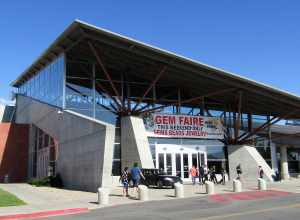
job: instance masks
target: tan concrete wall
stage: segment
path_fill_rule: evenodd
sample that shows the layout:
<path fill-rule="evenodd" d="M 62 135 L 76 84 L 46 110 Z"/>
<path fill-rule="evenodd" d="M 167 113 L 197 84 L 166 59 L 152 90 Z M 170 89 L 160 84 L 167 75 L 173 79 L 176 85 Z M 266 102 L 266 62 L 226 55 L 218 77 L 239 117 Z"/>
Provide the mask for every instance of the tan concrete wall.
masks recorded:
<path fill-rule="evenodd" d="M 154 165 L 147 136 L 143 120 L 141 118 L 133 116 L 121 117 L 121 156 L 122 168 L 126 167 L 132 167 L 134 162 L 138 162 L 140 167 L 145 168 L 154 168 Z"/>
<path fill-rule="evenodd" d="M 236 168 L 239 164 L 241 164 L 242 170 L 242 180 L 249 181 L 256 181 L 258 177 L 258 166 L 262 166 L 262 168 L 264 171 L 265 175 L 265 179 L 269 181 L 273 181 L 272 175 L 274 175 L 274 173 L 270 167 L 256 149 L 256 148 L 252 146 L 242 145 L 229 145 L 228 148 L 228 153 L 229 171 L 230 179 L 232 180 L 236 178 L 237 177 Z"/>
<path fill-rule="evenodd" d="M 33 124 L 51 136 L 58 141 L 58 158 L 56 164 L 57 172 L 61 174 L 65 187 L 71 189 L 90 191 L 96 192 L 98 187 L 110 185 L 112 181 L 111 173 L 112 167 L 113 149 L 115 126 L 100 121 L 94 120 L 86 116 L 73 112 L 65 111 L 61 114 L 58 114 L 59 109 L 53 106 L 39 102 L 30 98 L 18 95 L 17 98 L 16 123 L 24 123 Z"/>

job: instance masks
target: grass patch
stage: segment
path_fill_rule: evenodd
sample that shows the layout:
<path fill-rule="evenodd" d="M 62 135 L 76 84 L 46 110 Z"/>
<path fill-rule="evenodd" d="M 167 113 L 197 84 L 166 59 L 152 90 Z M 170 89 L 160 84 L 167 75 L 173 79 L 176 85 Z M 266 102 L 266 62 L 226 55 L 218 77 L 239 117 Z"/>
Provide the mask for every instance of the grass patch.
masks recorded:
<path fill-rule="evenodd" d="M 25 205 L 26 203 L 21 200 L 14 195 L 1 189 L 0 190 L 0 207 L 15 206 Z"/>

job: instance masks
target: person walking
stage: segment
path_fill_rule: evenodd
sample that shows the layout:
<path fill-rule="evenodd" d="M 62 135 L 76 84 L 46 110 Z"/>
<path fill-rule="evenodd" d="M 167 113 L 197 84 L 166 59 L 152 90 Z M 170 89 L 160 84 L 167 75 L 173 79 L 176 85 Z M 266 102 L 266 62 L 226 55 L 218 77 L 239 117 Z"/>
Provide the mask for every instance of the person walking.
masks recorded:
<path fill-rule="evenodd" d="M 128 197 L 129 195 L 128 191 L 129 183 L 129 179 L 128 175 L 129 175 L 128 171 L 128 167 L 125 167 L 121 174 L 119 182 L 120 181 L 121 181 L 123 186 L 123 196 L 124 196 Z"/>
<path fill-rule="evenodd" d="M 241 180 L 241 176 L 242 172 L 241 164 L 238 164 L 236 168 L 237 176 L 238 176 L 237 179 L 240 180 Z"/>
<path fill-rule="evenodd" d="M 226 172 L 224 168 L 222 168 L 221 171 L 221 179 L 220 183 L 223 185 L 225 185 L 225 178 Z"/>
<path fill-rule="evenodd" d="M 209 171 L 207 165 L 205 165 L 204 168 L 204 184 L 207 180 L 208 182 L 208 177 Z"/>
<path fill-rule="evenodd" d="M 259 178 L 263 179 L 264 177 L 264 172 L 261 166 L 259 166 L 258 169 L 258 174 Z"/>
<path fill-rule="evenodd" d="M 204 174 L 204 169 L 202 164 L 199 169 L 199 184 L 202 185 L 205 183 Z"/>
<path fill-rule="evenodd" d="M 210 170 L 210 181 L 214 183 L 215 184 L 219 183 L 218 182 L 216 176 L 216 170 L 214 165 Z"/>
<path fill-rule="evenodd" d="M 195 185 L 197 176 L 198 176 L 197 173 L 198 173 L 196 167 L 195 168 L 194 164 L 190 170 L 190 174 L 192 178 L 192 182 L 194 186 Z"/>
<path fill-rule="evenodd" d="M 135 162 L 130 172 L 132 181 L 133 183 L 133 191 L 135 187 L 136 188 L 136 192 L 138 192 L 138 186 L 140 182 L 141 176 L 144 180 L 145 179 L 144 175 L 142 173 L 140 168 L 139 167 L 137 162 Z"/>

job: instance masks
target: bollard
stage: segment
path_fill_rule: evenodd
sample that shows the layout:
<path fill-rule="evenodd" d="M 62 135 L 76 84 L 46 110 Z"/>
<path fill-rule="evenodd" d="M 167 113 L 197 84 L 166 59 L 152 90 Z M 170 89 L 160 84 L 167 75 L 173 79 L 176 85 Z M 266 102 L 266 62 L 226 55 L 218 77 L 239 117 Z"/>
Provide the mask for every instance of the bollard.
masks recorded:
<path fill-rule="evenodd" d="M 265 180 L 261 178 L 258 178 L 258 190 L 267 190 L 267 185 Z"/>
<path fill-rule="evenodd" d="M 138 188 L 139 189 L 138 192 L 139 200 L 144 201 L 148 201 L 149 199 L 149 191 L 147 186 L 143 185 L 139 185 Z"/>
<path fill-rule="evenodd" d="M 107 188 L 98 188 L 98 204 L 101 205 L 105 205 L 109 204 L 109 194 L 110 190 Z"/>
<path fill-rule="evenodd" d="M 178 198 L 184 198 L 184 189 L 183 185 L 179 183 L 175 183 L 174 185 L 175 191 L 175 197 Z"/>
<path fill-rule="evenodd" d="M 233 191 L 236 192 L 241 192 L 242 190 L 242 186 L 241 181 L 237 180 L 233 180 Z"/>
<path fill-rule="evenodd" d="M 4 183 L 9 183 L 9 175 L 7 173 L 4 177 Z"/>
<path fill-rule="evenodd" d="M 209 194 L 215 194 L 214 187 L 214 183 L 209 181 L 206 181 L 205 183 L 206 189 L 206 193 Z"/>

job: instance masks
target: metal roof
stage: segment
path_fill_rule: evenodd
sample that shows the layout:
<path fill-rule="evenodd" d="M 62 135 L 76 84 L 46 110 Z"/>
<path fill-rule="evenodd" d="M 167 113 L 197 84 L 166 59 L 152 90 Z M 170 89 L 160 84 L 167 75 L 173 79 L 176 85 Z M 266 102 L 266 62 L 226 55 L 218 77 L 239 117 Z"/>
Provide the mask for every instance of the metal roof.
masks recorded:
<path fill-rule="evenodd" d="M 121 51 L 117 57 L 116 53 L 110 55 L 122 60 L 127 58 L 122 53 L 124 51 L 131 55 L 130 59 L 139 57 L 140 62 L 152 61 L 164 64 L 169 65 L 172 73 L 168 78 L 164 78 L 165 82 L 174 78 L 173 84 L 190 81 L 190 87 L 194 87 L 193 92 L 197 93 L 197 86 L 198 84 L 200 94 L 207 90 L 230 88 L 231 87 L 247 91 L 249 95 L 247 99 L 253 101 L 253 105 L 259 105 L 256 111 L 254 107 L 253 113 L 261 114 L 279 115 L 295 109 L 300 108 L 300 97 L 290 93 L 270 86 L 238 75 L 227 71 L 204 64 L 199 62 L 176 54 L 150 45 L 92 25 L 79 20 L 75 20 L 36 60 L 33 64 L 26 69 L 11 85 L 15 87 L 19 86 L 61 53 L 70 51 L 86 38 L 105 46 L 109 46 L 106 51 L 112 50 Z M 140 73 L 139 77 L 149 80 L 155 76 L 145 72 L 142 76 Z M 292 117 L 295 118 L 300 118 L 300 112 Z M 223 95 L 219 100 L 228 98 Z M 117 61 L 114 61 L 114 65 L 117 65 Z M 201 89 L 203 86 L 203 92 Z"/>

